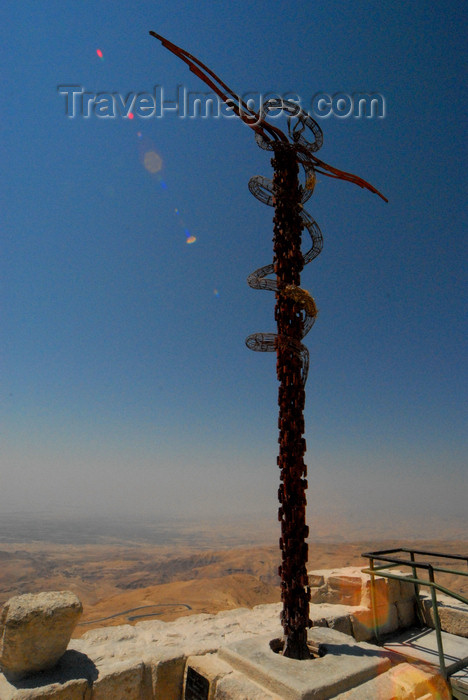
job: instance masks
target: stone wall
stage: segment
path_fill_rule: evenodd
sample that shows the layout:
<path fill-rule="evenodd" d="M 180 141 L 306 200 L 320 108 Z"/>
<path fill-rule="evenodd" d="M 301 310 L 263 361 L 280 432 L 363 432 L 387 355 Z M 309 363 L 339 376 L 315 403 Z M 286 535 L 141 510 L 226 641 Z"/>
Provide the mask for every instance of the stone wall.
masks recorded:
<path fill-rule="evenodd" d="M 368 641 L 374 637 L 374 625 L 371 600 L 370 576 L 361 572 L 359 567 L 346 567 L 348 568 L 313 571 L 308 575 L 311 588 L 311 602 L 320 605 L 333 605 L 340 604 L 348 607 L 348 616 L 350 624 L 349 634 L 359 641 Z M 376 577 L 375 582 L 376 616 L 378 635 L 390 634 L 399 629 L 405 629 L 417 623 L 417 615 L 414 586 L 412 583 Z M 405 576 L 403 572 L 393 570 L 393 572 Z M 347 631 L 345 624 L 342 631 Z"/>
<path fill-rule="evenodd" d="M 0 699 L 8 700 L 184 700 L 187 683 L 194 677 L 199 694 L 191 697 L 215 700 L 305 700 L 309 698 L 347 700 L 391 700 L 427 700 L 432 697 L 449 700 L 450 696 L 446 684 L 434 671 L 395 661 L 381 649 L 365 642 L 357 642 L 348 635 L 333 629 L 332 605 L 324 604 L 330 628 L 316 627 L 311 630 L 311 637 L 325 652 L 324 657 L 304 662 L 279 657 L 270 650 L 269 641 L 281 637 L 282 629 L 279 623 L 280 604 L 258 606 L 252 610 L 238 609 L 211 615 L 197 615 L 182 618 L 170 623 L 147 621 L 129 625 L 92 630 L 79 639 L 72 639 L 67 651 L 53 670 L 40 673 L 20 681 L 9 681 L 0 675 Z M 338 606 L 338 618 L 342 616 L 342 606 Z M 267 662 L 266 673 L 260 669 Z M 307 690 L 307 683 L 312 683 L 312 690 Z M 201 694 L 206 686 L 208 695 Z M 436 688 L 438 695 L 430 694 Z"/>

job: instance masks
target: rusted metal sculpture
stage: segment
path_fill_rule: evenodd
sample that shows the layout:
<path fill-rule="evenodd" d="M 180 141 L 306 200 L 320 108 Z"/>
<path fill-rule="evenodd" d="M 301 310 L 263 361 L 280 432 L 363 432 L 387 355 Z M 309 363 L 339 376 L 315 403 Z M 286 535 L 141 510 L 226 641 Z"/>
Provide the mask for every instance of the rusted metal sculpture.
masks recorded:
<path fill-rule="evenodd" d="M 274 262 L 256 270 L 246 280 L 252 288 L 274 291 L 276 296 L 275 318 L 277 323 L 277 333 L 254 333 L 245 340 L 251 350 L 276 352 L 279 387 L 279 450 L 280 486 L 278 494 L 280 505 L 278 517 L 281 523 L 280 547 L 283 560 L 279 569 L 283 607 L 281 619 L 284 631 L 283 655 L 295 659 L 310 658 L 307 642 L 307 631 L 310 626 L 309 611 L 310 593 L 306 568 L 308 557 L 306 514 L 306 478 L 304 424 L 305 385 L 309 363 L 309 354 L 302 341 L 315 321 L 317 310 L 314 300 L 308 292 L 300 287 L 300 274 L 304 266 L 321 252 L 323 240 L 319 227 L 303 208 L 303 204 L 312 194 L 315 183 L 315 172 L 331 177 L 350 181 L 377 194 L 387 201 L 373 186 L 355 175 L 338 170 L 318 159 L 314 154 L 322 146 L 323 134 L 317 123 L 294 102 L 276 99 L 267 101 L 259 114 L 253 111 L 201 61 L 154 32 L 149 32 L 167 48 L 189 65 L 190 69 L 201 79 L 246 123 L 254 130 L 258 145 L 273 152 L 272 164 L 274 173 L 273 181 L 258 175 L 249 181 L 249 189 L 259 200 L 274 207 Z M 289 135 L 266 121 L 268 111 L 282 109 L 288 118 Z M 303 255 L 301 251 L 302 229 L 310 234 L 312 247 Z M 305 170 L 305 185 L 299 183 L 299 164 Z M 313 136 L 308 142 L 303 134 L 307 128 Z"/>
<path fill-rule="evenodd" d="M 272 162 L 274 173 L 273 181 L 257 176 L 250 180 L 249 187 L 254 196 L 275 208 L 273 245 L 274 251 L 274 263 L 257 270 L 248 277 L 248 284 L 255 289 L 268 289 L 276 292 L 275 318 L 277 322 L 277 334 L 252 334 L 245 342 L 252 350 L 277 351 L 277 376 L 279 383 L 279 450 L 280 486 L 278 494 L 280 505 L 278 517 L 281 523 L 280 548 L 283 556 L 279 572 L 281 579 L 283 608 L 282 621 L 285 637 L 284 655 L 297 659 L 310 658 L 307 643 L 307 630 L 309 626 L 309 603 L 310 597 L 306 565 L 308 558 L 306 511 L 307 468 L 304 462 L 305 449 L 303 412 L 305 400 L 305 383 L 308 371 L 309 353 L 302 340 L 313 324 L 317 315 L 315 302 L 308 292 L 300 288 L 300 274 L 303 267 L 321 252 L 323 240 L 319 227 L 303 209 L 303 204 L 312 194 L 315 178 L 311 168 L 306 169 L 306 188 L 299 184 L 297 159 L 293 143 L 275 149 L 275 156 Z M 313 246 L 303 257 L 301 251 L 301 236 L 304 227 L 310 235 Z M 314 123 L 315 139 L 310 148 L 318 149 L 321 144 L 321 133 Z M 298 115 L 296 124 L 303 127 L 311 122 L 309 117 Z M 278 109 L 277 101 L 271 101 L 265 109 Z M 257 140 L 262 147 L 270 147 L 260 135 Z M 298 106 L 286 105 L 291 111 Z M 266 278 L 274 273 L 275 279 Z"/>

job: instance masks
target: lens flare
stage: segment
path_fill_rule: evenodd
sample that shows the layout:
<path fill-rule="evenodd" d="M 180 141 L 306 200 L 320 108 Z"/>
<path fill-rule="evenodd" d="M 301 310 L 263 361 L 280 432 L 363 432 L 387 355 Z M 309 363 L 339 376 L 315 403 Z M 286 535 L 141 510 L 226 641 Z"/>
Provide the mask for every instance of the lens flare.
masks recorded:
<path fill-rule="evenodd" d="M 163 177 L 161 172 L 164 166 L 164 162 L 162 157 L 158 152 L 156 146 L 148 136 L 141 131 L 137 131 L 136 134 L 139 156 L 140 161 L 147 172 L 153 176 L 161 189 L 171 191 Z M 178 207 L 174 207 L 175 201 L 172 202 L 171 208 L 177 218 L 177 224 L 184 233 L 187 244 L 191 245 L 197 241 L 196 236 L 191 233 Z M 133 114 L 129 113 L 127 118 L 133 118 Z"/>
<path fill-rule="evenodd" d="M 98 57 L 102 59 L 103 59 L 103 53 L 101 49 L 97 49 L 96 52 Z"/>
<path fill-rule="evenodd" d="M 163 162 L 161 157 L 155 150 L 150 150 L 145 153 L 143 161 L 144 166 L 148 172 L 154 174 L 160 171 L 162 167 Z"/>
<path fill-rule="evenodd" d="M 134 118 L 134 114 L 131 112 L 129 112 L 128 115 L 128 119 L 132 119 Z"/>

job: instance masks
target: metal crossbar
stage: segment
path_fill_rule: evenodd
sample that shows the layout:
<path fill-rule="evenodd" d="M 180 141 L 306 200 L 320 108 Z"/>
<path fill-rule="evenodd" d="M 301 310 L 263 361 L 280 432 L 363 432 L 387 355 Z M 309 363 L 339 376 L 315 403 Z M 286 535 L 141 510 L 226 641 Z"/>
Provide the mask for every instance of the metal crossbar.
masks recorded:
<path fill-rule="evenodd" d="M 379 640 L 376 603 L 375 576 L 402 581 L 414 584 L 417 607 L 420 622 L 423 623 L 422 606 L 420 596 L 420 585 L 430 588 L 435 632 L 437 641 L 440 673 L 446 679 L 462 668 L 468 665 L 468 657 L 447 666 L 445 661 L 436 592 L 439 591 L 467 605 L 467 598 L 435 582 L 434 577 L 435 572 L 446 573 L 459 576 L 468 576 L 468 572 L 436 566 L 431 563 L 416 561 L 415 555 L 429 556 L 435 559 L 451 559 L 468 563 L 468 556 L 454 555 L 444 553 L 404 548 L 399 548 L 363 553 L 363 557 L 369 559 L 370 565 L 361 571 L 370 575 L 371 579 L 371 597 L 374 633 L 377 641 Z M 388 570 L 396 566 L 406 566 L 412 568 L 412 576 L 392 573 Z M 423 579 L 418 576 L 418 569 L 427 571 L 429 580 Z M 402 559 L 391 554 L 406 553 L 410 555 L 410 559 Z M 375 561 L 386 562 L 385 564 L 375 565 Z"/>

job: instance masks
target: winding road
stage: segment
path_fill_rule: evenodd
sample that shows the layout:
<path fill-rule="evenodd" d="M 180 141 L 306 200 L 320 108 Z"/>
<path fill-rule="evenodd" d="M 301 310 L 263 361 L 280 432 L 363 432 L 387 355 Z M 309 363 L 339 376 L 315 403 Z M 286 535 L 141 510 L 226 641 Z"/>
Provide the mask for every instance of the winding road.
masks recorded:
<path fill-rule="evenodd" d="M 161 608 L 182 607 L 188 610 L 192 610 L 191 606 L 187 604 L 177 603 L 161 603 L 159 604 L 155 604 L 140 606 L 119 612 L 112 615 L 88 621 L 79 623 L 78 626 L 81 626 L 98 623 L 127 615 L 127 620 L 130 621 L 147 617 L 153 617 L 162 614 L 163 611 L 128 616 L 128 613 L 155 608 Z"/>

